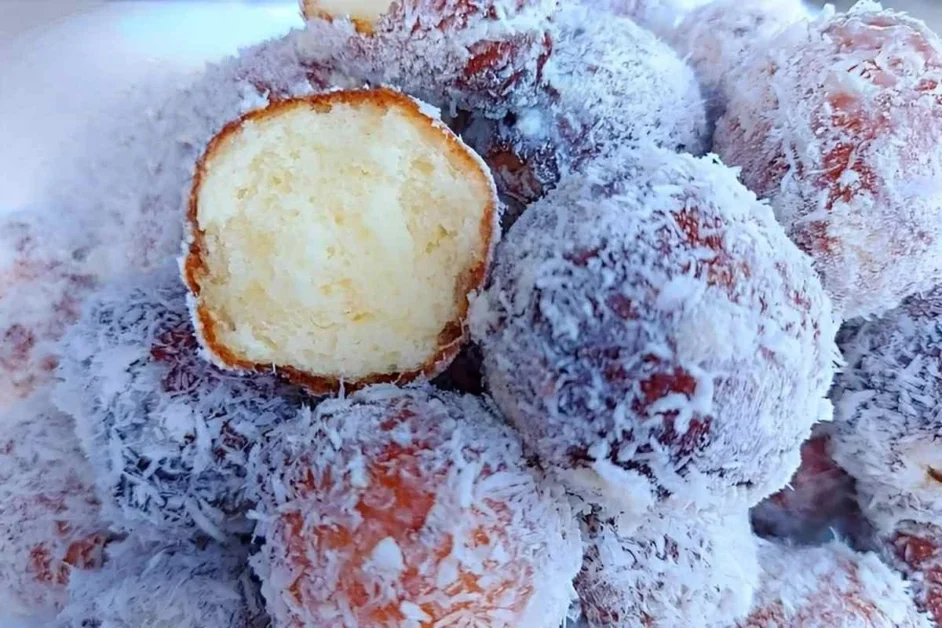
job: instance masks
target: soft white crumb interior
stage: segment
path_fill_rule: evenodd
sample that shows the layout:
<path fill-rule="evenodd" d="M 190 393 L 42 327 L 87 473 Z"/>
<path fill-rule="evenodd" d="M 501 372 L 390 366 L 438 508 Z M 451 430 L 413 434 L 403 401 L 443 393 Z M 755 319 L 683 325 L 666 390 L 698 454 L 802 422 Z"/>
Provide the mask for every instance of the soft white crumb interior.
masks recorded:
<path fill-rule="evenodd" d="M 391 0 L 305 0 L 305 9 L 308 14 L 326 14 L 333 17 L 348 17 L 355 20 L 374 23 L 390 9 Z"/>
<path fill-rule="evenodd" d="M 467 172 L 468 164 L 438 130 L 430 132 L 431 121 L 396 107 L 385 109 L 372 104 L 335 104 L 326 112 L 304 105 L 291 108 L 275 116 L 245 123 L 239 131 L 231 134 L 208 161 L 198 198 L 198 222 L 205 235 L 207 276 L 202 279 L 200 301 L 217 319 L 217 338 L 239 357 L 258 363 L 295 367 L 309 373 L 353 378 L 417 368 L 436 350 L 438 334 L 458 315 L 460 278 L 485 255 L 481 223 L 492 194 L 485 177 Z"/>

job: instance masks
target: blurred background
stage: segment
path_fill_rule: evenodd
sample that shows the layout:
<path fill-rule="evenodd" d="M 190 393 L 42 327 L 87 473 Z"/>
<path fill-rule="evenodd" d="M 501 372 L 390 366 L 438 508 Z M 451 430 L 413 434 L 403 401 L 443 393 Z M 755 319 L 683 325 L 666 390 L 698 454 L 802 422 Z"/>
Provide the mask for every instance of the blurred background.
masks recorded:
<path fill-rule="evenodd" d="M 4 185 L 0 187 L 0 212 L 35 203 L 44 170 L 55 167 L 56 156 L 91 116 L 104 112 L 128 91 L 145 82 L 180 80 L 199 69 L 204 63 L 235 52 L 240 47 L 269 38 L 301 24 L 296 0 L 154 0 L 150 1 L 36 0 L 0 0 L 0 172 L 4 172 Z M 942 0 L 886 0 L 883 5 L 908 10 L 942 30 Z M 851 5 L 853 0 L 836 0 L 840 9 Z"/>

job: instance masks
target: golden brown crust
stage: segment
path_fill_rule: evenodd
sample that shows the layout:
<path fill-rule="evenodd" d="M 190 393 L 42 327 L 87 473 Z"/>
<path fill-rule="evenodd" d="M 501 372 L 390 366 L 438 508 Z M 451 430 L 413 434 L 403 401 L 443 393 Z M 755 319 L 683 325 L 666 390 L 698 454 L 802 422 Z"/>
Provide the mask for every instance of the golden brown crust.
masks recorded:
<path fill-rule="evenodd" d="M 183 278 L 194 299 L 194 314 L 201 343 L 216 361 L 229 368 L 268 372 L 274 371 L 316 394 L 327 394 L 343 389 L 350 391 L 380 383 L 405 384 L 424 376 L 430 379 L 444 371 L 458 353 L 468 336 L 467 321 L 469 294 L 483 287 L 494 243 L 497 214 L 497 200 L 490 175 L 479 159 L 454 133 L 425 115 L 416 101 L 391 89 L 380 88 L 329 92 L 274 102 L 262 109 L 252 111 L 229 123 L 212 139 L 196 165 L 188 201 L 187 220 L 190 242 L 183 264 Z M 482 242 L 481 254 L 476 263 L 459 275 L 456 293 L 459 313 L 439 333 L 436 351 L 418 368 L 403 372 L 373 374 L 362 378 L 350 379 L 310 374 L 293 367 L 256 363 L 237 355 L 218 338 L 215 319 L 210 309 L 200 302 L 201 280 L 208 272 L 205 256 L 205 238 L 198 222 L 198 198 L 208 163 L 233 135 L 247 122 L 264 120 L 296 107 L 310 107 L 319 112 L 327 112 L 334 104 L 367 105 L 385 110 L 394 107 L 410 115 L 432 141 L 445 141 L 450 157 L 464 162 L 463 173 L 478 173 L 482 184 L 492 191 L 480 223 Z"/>
<path fill-rule="evenodd" d="M 301 10 L 303 18 L 307 20 L 321 19 L 330 22 L 336 17 L 323 9 L 317 0 L 300 0 Z M 350 17 L 350 20 L 353 24 L 356 31 L 361 34 L 368 36 L 372 35 L 375 31 L 374 23 L 368 20 Z"/>

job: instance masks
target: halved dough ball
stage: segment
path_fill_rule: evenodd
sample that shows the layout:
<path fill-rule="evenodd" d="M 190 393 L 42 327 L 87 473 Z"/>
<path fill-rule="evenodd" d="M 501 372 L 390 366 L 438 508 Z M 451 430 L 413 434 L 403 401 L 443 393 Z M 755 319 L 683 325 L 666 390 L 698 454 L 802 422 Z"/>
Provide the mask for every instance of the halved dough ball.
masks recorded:
<path fill-rule="evenodd" d="M 467 295 L 481 286 L 497 232 L 497 201 L 493 180 L 480 159 L 418 102 L 388 89 L 341 91 L 284 101 L 251 113 L 225 127 L 211 143 L 197 168 L 189 206 L 190 242 L 184 272 L 201 341 L 215 361 L 226 367 L 276 371 L 318 393 L 375 382 L 403 382 L 440 373 L 457 353 L 466 336 Z"/>

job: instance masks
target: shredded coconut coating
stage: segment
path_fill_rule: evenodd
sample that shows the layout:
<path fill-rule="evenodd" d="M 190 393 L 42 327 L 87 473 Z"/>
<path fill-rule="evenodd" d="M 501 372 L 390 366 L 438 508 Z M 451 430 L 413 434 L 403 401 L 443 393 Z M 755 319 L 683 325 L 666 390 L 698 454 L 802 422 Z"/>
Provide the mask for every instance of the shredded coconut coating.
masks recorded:
<path fill-rule="evenodd" d="M 326 400 L 313 411 L 272 431 L 266 445 L 254 453 L 252 481 L 260 497 L 257 534 L 266 543 L 253 560 L 275 626 L 476 627 L 520 626 L 558 628 L 575 596 L 571 583 L 580 566 L 582 548 L 576 521 L 562 492 L 527 466 L 517 437 L 477 398 L 423 388 L 402 389 L 391 386 L 374 386 L 345 399 Z"/>
<path fill-rule="evenodd" d="M 938 217 L 942 194 L 942 153 L 936 149 L 942 140 L 942 42 L 922 22 L 863 1 L 844 15 L 825 10 L 819 19 L 788 28 L 765 45 L 753 49 L 755 54 L 737 70 L 737 89 L 731 90 L 726 114 L 717 123 L 713 147 L 727 164 L 742 167 L 742 181 L 761 197 L 768 198 L 790 237 L 814 258 L 826 289 L 845 318 L 878 314 L 897 306 L 905 296 L 933 287 L 942 269 L 942 221 Z"/>
<path fill-rule="evenodd" d="M 835 404 L 834 457 L 856 479 L 862 508 L 877 527 L 884 532 L 892 530 L 900 518 L 937 523 L 942 517 L 942 451 L 938 445 L 942 432 L 942 421 L 938 409 L 942 399 L 942 370 L 939 358 L 942 341 L 942 288 L 911 297 L 896 309 L 877 319 L 862 321 L 843 329 L 838 341 L 848 364 L 836 381 L 832 396 Z"/>
<path fill-rule="evenodd" d="M 761 581 L 750 617 L 746 621 L 738 623 L 736 628 L 930 628 L 930 622 L 914 605 L 909 586 L 873 553 L 858 553 L 839 541 L 816 547 L 800 548 L 759 540 L 759 560 L 762 570 Z"/>
<path fill-rule="evenodd" d="M 244 486 L 249 448 L 273 425 L 295 415 L 300 404 L 297 391 L 271 375 L 242 376 L 219 369 L 200 357 L 186 303 L 186 292 L 174 263 L 151 274 L 136 276 L 108 286 L 91 298 L 82 318 L 64 339 L 55 400 L 61 409 L 75 417 L 83 447 L 95 469 L 97 489 L 104 504 L 104 515 L 119 529 L 149 528 L 159 538 L 188 537 L 203 533 L 221 540 L 231 533 L 248 532 Z"/>
<path fill-rule="evenodd" d="M 226 548 L 211 544 L 202 548 L 189 543 L 156 545 L 133 538 L 108 546 L 105 566 L 99 571 L 76 574 L 69 584 L 70 600 L 58 618 L 57 628 L 210 628 L 262 628 L 269 625 L 256 584 L 252 581 L 245 552 L 238 548 Z"/>
<path fill-rule="evenodd" d="M 726 100 L 722 93 L 727 89 L 738 89 L 738 66 L 753 55 L 751 48 L 764 46 L 775 34 L 798 21 L 812 17 L 803 0 L 714 0 L 687 13 L 677 29 L 670 33 L 668 39 L 683 58 L 693 66 L 711 106 L 713 120 L 721 114 Z"/>
<path fill-rule="evenodd" d="M 343 68 L 351 75 L 369 78 L 372 83 L 394 85 L 406 92 L 449 112 L 461 108 L 499 116 L 514 108 L 532 104 L 537 87 L 543 80 L 544 65 L 554 45 L 554 27 L 551 18 L 556 9 L 556 0 L 394 0 L 377 20 L 365 22 L 314 8 L 308 11 L 308 27 L 329 64 Z"/>
<path fill-rule="evenodd" d="M 560 32 L 544 70 L 545 83 L 540 90 L 540 101 L 536 106 L 516 109 L 502 121 L 477 120 L 463 137 L 488 161 L 503 195 L 525 204 L 540 197 L 568 172 L 581 170 L 590 159 L 614 152 L 622 147 L 647 141 L 672 149 L 698 153 L 706 149 L 708 138 L 705 107 L 694 73 L 668 45 L 627 18 L 593 12 L 579 5 L 565 6 L 557 17 Z"/>
<path fill-rule="evenodd" d="M 929 616 L 935 626 L 942 625 L 942 528 L 930 523 L 910 521 L 901 521 L 893 533 L 884 538 L 883 554 L 891 565 L 901 572 L 910 583 L 917 606 Z"/>
<path fill-rule="evenodd" d="M 726 515 L 704 514 L 697 517 L 655 516 L 646 519 L 635 529 L 620 529 L 617 523 L 589 515 L 583 527 L 587 547 L 581 572 L 575 582 L 587 628 L 674 628 L 680 626 L 691 628 L 727 628 L 736 621 L 745 618 L 751 608 L 753 593 L 759 582 L 759 569 L 754 538 L 745 511 Z"/>
<path fill-rule="evenodd" d="M 803 544 L 821 544 L 835 538 L 859 538 L 867 534 L 868 530 L 866 522 L 857 504 L 857 495 L 854 481 L 833 459 L 830 452 L 830 437 L 822 427 L 817 425 L 812 437 L 801 446 L 801 464 L 786 487 L 754 507 L 751 512 L 752 524 L 757 534 L 766 537 L 776 537 Z"/>
<path fill-rule="evenodd" d="M 0 417 L 0 602 L 4 612 L 31 617 L 39 625 L 55 616 L 67 599 L 67 585 L 71 577 L 84 570 L 97 568 L 101 562 L 101 550 L 108 537 L 106 526 L 99 519 L 99 503 L 94 494 L 92 472 L 81 451 L 74 433 L 73 421 L 50 404 L 43 390 L 7 409 Z"/>
<path fill-rule="evenodd" d="M 68 326 L 78 318 L 82 299 L 97 286 L 99 275 L 89 259 L 91 241 L 85 236 L 85 226 L 69 215 L 63 216 L 51 206 L 16 212 L 0 216 L 0 409 L 14 404 L 51 379 L 57 362 L 56 344 Z"/>
<path fill-rule="evenodd" d="M 581 0 L 582 4 L 595 9 L 629 17 L 639 24 L 668 39 L 670 34 L 689 12 L 700 6 L 707 4 L 712 0 Z"/>
<path fill-rule="evenodd" d="M 321 46 L 301 30 L 243 51 L 239 55 L 209 67 L 198 78 L 143 86 L 130 94 L 120 108 L 92 124 L 74 143 L 74 152 L 60 155 L 48 186 L 52 197 L 45 206 L 3 216 L 0 220 L 0 408 L 24 396 L 50 378 L 58 357 L 54 344 L 78 315 L 84 299 L 101 281 L 139 269 L 153 269 L 179 252 L 185 206 L 184 200 L 197 160 L 206 144 L 223 125 L 242 113 L 274 99 L 342 85 L 356 86 L 359 82 L 338 74 L 318 61 L 324 54 Z"/>
<path fill-rule="evenodd" d="M 799 462 L 799 448 L 816 421 L 830 418 L 830 404 L 825 397 L 832 378 L 836 353 L 831 308 L 807 257 L 790 243 L 767 206 L 737 182 L 735 172 L 712 160 L 650 148 L 627 157 L 596 165 L 530 207 L 499 246 L 489 288 L 472 303 L 471 332 L 483 349 L 486 378 L 495 400 L 543 462 L 556 469 L 571 488 L 589 501 L 638 512 L 669 496 L 707 508 L 726 503 L 748 508 L 786 484 Z"/>

